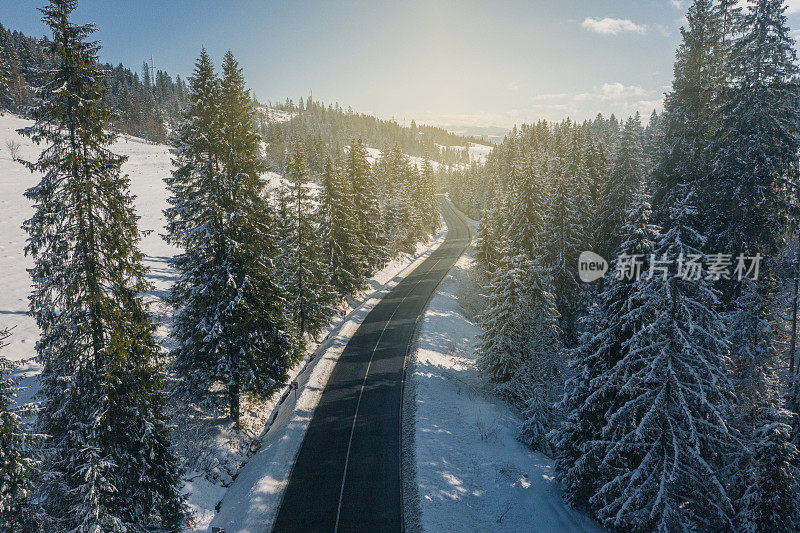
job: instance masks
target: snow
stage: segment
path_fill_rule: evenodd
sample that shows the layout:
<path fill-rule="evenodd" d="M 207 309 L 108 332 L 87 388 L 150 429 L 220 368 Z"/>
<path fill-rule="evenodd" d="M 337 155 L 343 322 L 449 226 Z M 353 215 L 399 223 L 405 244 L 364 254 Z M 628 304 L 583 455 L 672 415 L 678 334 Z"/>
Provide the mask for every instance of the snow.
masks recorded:
<path fill-rule="evenodd" d="M 494 149 L 494 146 L 484 145 L 482 144 L 470 143 L 469 149 L 470 157 L 471 159 L 480 163 L 481 164 L 485 164 L 488 156 L 490 152 Z"/>
<path fill-rule="evenodd" d="M 489 153 L 491 152 L 494 146 L 479 144 L 470 142 L 468 148 L 470 159 L 481 164 L 485 164 Z M 442 149 L 448 148 L 460 152 L 464 150 L 464 146 L 457 145 L 447 146 L 436 143 L 437 148 Z"/>
<path fill-rule="evenodd" d="M 269 122 L 278 123 L 287 122 L 297 115 L 297 113 L 286 111 L 265 106 L 258 106 L 256 109 L 257 112 L 265 116 L 266 120 Z"/>
<path fill-rule="evenodd" d="M 586 515 L 571 508 L 562 501 L 554 476 L 552 459 L 534 452 L 515 439 L 522 419 L 519 413 L 502 400 L 488 393 L 485 379 L 477 370 L 474 349 L 479 328 L 464 317 L 459 305 L 459 295 L 470 288 L 469 270 L 474 265 L 469 252 L 460 258 L 438 288 L 421 321 L 415 348 L 409 367 L 412 382 L 406 402 L 413 401 L 414 440 L 412 464 L 416 472 L 417 516 L 413 517 L 426 532 L 469 531 L 534 531 L 539 532 L 602 531 L 602 527 Z"/>
<path fill-rule="evenodd" d="M 372 166 L 381 158 L 381 149 L 366 147 L 368 155 L 367 159 Z M 418 169 L 420 169 L 423 161 L 422 157 L 415 156 L 404 154 Z M 440 163 L 434 160 L 430 160 L 432 168 L 435 172 L 438 171 Z M 344 148 L 349 149 L 349 145 Z"/>

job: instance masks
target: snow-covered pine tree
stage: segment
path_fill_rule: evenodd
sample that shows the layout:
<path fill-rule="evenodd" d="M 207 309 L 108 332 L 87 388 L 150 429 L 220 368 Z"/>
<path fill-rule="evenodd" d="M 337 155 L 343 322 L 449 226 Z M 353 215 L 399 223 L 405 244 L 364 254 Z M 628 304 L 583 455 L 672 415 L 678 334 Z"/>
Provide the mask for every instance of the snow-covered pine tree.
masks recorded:
<path fill-rule="evenodd" d="M 615 252 L 624 238 L 619 232 L 625 223 L 625 219 L 632 199 L 640 188 L 643 180 L 642 171 L 642 152 L 640 135 L 641 125 L 638 113 L 626 120 L 621 136 L 620 144 L 615 156 L 611 173 L 604 185 L 602 195 L 603 201 L 599 211 L 596 245 L 598 254 L 608 258 Z"/>
<path fill-rule="evenodd" d="M 490 279 L 501 258 L 501 252 L 500 244 L 503 238 L 502 217 L 502 206 L 504 202 L 504 192 L 493 185 L 490 189 L 490 195 L 485 204 L 477 234 L 477 262 L 486 277 Z M 496 180 L 490 180 L 496 185 Z"/>
<path fill-rule="evenodd" d="M 337 157 L 337 162 L 327 161 L 323 172 L 321 197 L 319 206 L 320 212 L 327 212 L 326 218 L 328 226 L 325 247 L 325 253 L 328 259 L 332 285 L 341 297 L 351 294 L 360 287 L 359 274 L 356 261 L 356 252 L 358 245 L 353 229 L 354 220 L 351 215 L 352 211 L 352 196 L 349 183 L 344 177 L 341 161 Z"/>
<path fill-rule="evenodd" d="M 762 423 L 754 432 L 751 451 L 754 467 L 748 471 L 750 482 L 742 498 L 736 502 L 739 509 L 736 519 L 737 530 L 751 532 L 792 532 L 800 530 L 800 517 L 798 513 L 798 480 L 800 473 L 797 466 L 798 458 L 798 449 L 791 442 L 791 427 L 788 422 L 791 413 L 784 409 L 768 408 L 758 416 Z"/>
<path fill-rule="evenodd" d="M 606 277 L 598 303 L 590 305 L 587 313 L 582 319 L 584 326 L 579 345 L 574 351 L 570 359 L 572 374 L 566 382 L 564 396 L 558 407 L 565 412 L 565 419 L 552 438 L 556 448 L 556 469 L 566 500 L 575 506 L 587 506 L 590 498 L 599 487 L 598 468 L 603 458 L 600 447 L 591 445 L 596 441 L 602 441 L 602 431 L 606 421 L 606 413 L 617 400 L 618 390 L 602 380 L 623 356 L 623 343 L 633 335 L 633 323 L 626 319 L 634 282 L 638 279 L 630 259 L 636 257 L 644 258 L 650 254 L 658 234 L 658 228 L 649 223 L 650 207 L 643 194 L 638 193 L 632 201 L 622 233 L 626 238 L 617 251 L 617 256 L 611 263 L 611 271 Z M 631 275 L 617 276 L 617 272 L 626 272 Z"/>
<path fill-rule="evenodd" d="M 710 170 L 709 147 L 713 127 L 714 99 L 718 90 L 716 77 L 718 56 L 715 52 L 719 39 L 717 21 L 714 11 L 714 3 L 710 0 L 696 0 L 688 9 L 686 27 L 681 30 L 682 42 L 677 50 L 672 88 L 666 97 L 662 128 L 663 136 L 655 154 L 654 166 L 650 183 L 653 196 L 654 220 L 662 224 L 669 216 L 669 212 L 674 200 L 671 196 L 678 192 L 680 183 L 693 183 L 698 193 L 699 208 L 708 206 L 710 197 L 718 196 L 721 191 L 709 186 L 708 174 Z M 697 227 L 707 234 L 712 230 L 706 220 L 696 222 Z M 711 210 L 703 208 L 698 211 L 705 219 L 711 214 Z"/>
<path fill-rule="evenodd" d="M 717 250 L 730 253 L 757 252 L 768 258 L 774 256 L 782 242 L 787 214 L 787 178 L 796 175 L 798 168 L 797 154 L 800 147 L 800 92 L 796 80 L 798 73 L 794 43 L 787 25 L 786 6 L 784 0 L 751 0 L 742 18 L 742 34 L 731 46 L 728 69 L 731 86 L 720 98 L 718 128 L 714 133 L 715 142 L 711 149 L 714 157 L 713 198 L 709 211 L 715 215 L 712 246 Z M 727 304 L 735 300 L 738 289 L 724 291 Z M 734 212 L 729 206 L 738 206 Z"/>
<path fill-rule="evenodd" d="M 171 290 L 170 299 L 177 308 L 172 334 L 176 342 L 174 367 L 180 379 L 176 388 L 179 394 L 215 407 L 223 400 L 213 391 L 218 383 L 227 389 L 227 401 L 231 418 L 238 424 L 240 392 L 269 393 L 285 382 L 293 354 L 286 324 L 285 301 L 278 285 L 273 259 L 277 254 L 277 241 L 273 227 L 274 214 L 264 196 L 264 184 L 260 178 L 264 165 L 260 155 L 259 137 L 254 130 L 254 110 L 239 67 L 230 53 L 226 55 L 221 83 L 216 77 L 209 55 L 203 49 L 190 82 L 190 103 L 184 114 L 185 120 L 176 130 L 172 140 L 175 170 L 166 181 L 172 194 L 167 211 L 167 241 L 184 249 L 171 261 L 180 275 Z"/>
<path fill-rule="evenodd" d="M 286 292 L 287 302 L 296 331 L 300 347 L 304 346 L 303 336 L 307 333 L 315 336 L 332 315 L 336 294 L 330 282 L 330 276 L 323 255 L 323 244 L 317 234 L 317 226 L 314 219 L 314 209 L 310 179 L 307 171 L 303 146 L 296 140 L 288 155 L 284 176 L 288 183 L 288 194 L 286 200 L 288 208 L 286 231 L 280 246 L 281 251 L 281 282 Z"/>
<path fill-rule="evenodd" d="M 689 225 L 696 215 L 691 187 L 681 186 L 665 230 L 654 248 L 655 260 L 665 259 L 674 263 L 651 263 L 648 274 L 637 279 L 625 304 L 624 326 L 634 333 L 623 341 L 621 359 L 597 378 L 597 395 L 616 398 L 606 411 L 607 421 L 600 440 L 589 443 L 603 458 L 597 473 L 601 486 L 589 500 L 601 521 L 610 528 L 636 531 L 707 530 L 731 529 L 733 508 L 719 475 L 721 458 L 731 442 L 728 425 L 730 383 L 727 376 L 727 350 L 724 324 L 715 310 L 718 295 L 706 279 L 703 263 L 691 268 L 701 275 L 697 280 L 694 273 L 682 277 L 677 270 L 694 256 L 700 255 L 703 238 Z"/>
<path fill-rule="evenodd" d="M 591 230 L 586 232 L 591 244 L 590 249 L 598 251 L 598 233 L 599 211 L 602 201 L 601 192 L 607 179 L 609 171 L 608 151 L 605 146 L 592 136 L 587 140 L 585 151 L 586 179 L 586 186 L 588 197 L 588 205 L 589 215 L 585 218 L 590 225 Z"/>
<path fill-rule="evenodd" d="M 355 234 L 357 236 L 359 269 L 358 274 L 361 280 L 365 279 L 377 268 L 381 268 L 387 259 L 386 240 L 384 230 L 381 223 L 381 215 L 376 181 L 368 160 L 368 153 L 362 139 L 352 141 L 345 161 L 346 177 L 349 183 L 352 196 L 352 204 Z"/>
<path fill-rule="evenodd" d="M 798 450 L 791 440 L 790 414 L 784 407 L 783 391 L 778 376 L 780 360 L 776 352 L 769 322 L 767 298 L 760 291 L 757 283 L 745 277 L 742 293 L 735 303 L 740 312 L 732 313 L 733 321 L 730 325 L 730 344 L 732 351 L 732 381 L 736 392 L 732 425 L 737 431 L 741 442 L 731 454 L 726 466 L 729 482 L 729 492 L 734 500 L 737 530 L 752 532 L 790 532 L 800 529 L 800 473 L 797 466 Z"/>
<path fill-rule="evenodd" d="M 550 280 L 545 270 L 525 255 L 518 255 L 513 259 L 523 271 L 523 283 L 525 288 L 518 303 L 520 324 L 525 336 L 523 358 L 513 377 L 514 386 L 513 393 L 517 404 L 522 408 L 523 422 L 518 438 L 532 448 L 550 456 L 554 454 L 548 435 L 558 420 L 553 406 L 562 390 L 565 365 L 562 355 L 557 306 L 549 284 Z"/>
<path fill-rule="evenodd" d="M 425 151 L 420 168 L 420 199 L 421 209 L 424 216 L 423 221 L 423 226 L 424 236 L 433 234 L 439 226 L 440 220 L 438 206 L 438 202 L 436 198 L 436 180 L 435 175 L 429 154 Z"/>
<path fill-rule="evenodd" d="M 11 532 L 20 531 L 36 531 L 38 526 L 36 522 L 36 514 L 32 500 L 34 488 L 33 476 L 36 466 L 32 451 L 32 439 L 13 404 L 16 386 L 14 381 L 9 375 L 14 365 L 4 357 L 0 356 L 0 481 L 0 529 Z M 5 347 L 5 340 L 9 335 L 8 330 L 0 330 L 0 349 Z"/>
<path fill-rule="evenodd" d="M 170 430 L 165 410 L 165 377 L 158 365 L 159 347 L 154 338 L 155 326 L 141 294 L 149 289 L 138 243 L 140 238 L 127 176 L 120 173 L 124 158 L 107 149 L 115 137 L 107 128 L 112 111 L 102 103 L 104 73 L 97 61 L 98 44 L 87 40 L 95 26 L 70 23 L 75 0 L 53 0 L 42 10 L 43 20 L 54 33 L 47 46 L 59 65 L 47 74 L 46 84 L 37 89 L 39 103 L 33 110 L 35 124 L 19 132 L 47 146 L 36 161 L 24 163 L 30 170 L 43 174 L 40 182 L 25 193 L 34 202 L 35 212 L 23 227 L 30 233 L 26 253 L 33 255 L 31 310 L 42 332 L 36 348 L 42 366 L 40 398 L 44 400 L 37 417 L 38 429 L 48 437 L 43 450 L 43 473 L 37 496 L 52 523 L 45 528 L 81 531 L 148 529 L 178 530 L 185 525 L 187 515 L 181 491 L 181 468 L 170 442 Z"/>
<path fill-rule="evenodd" d="M 499 393 L 522 409 L 537 392 L 544 404 L 553 405 L 553 384 L 559 379 L 560 355 L 559 333 L 557 323 L 558 315 L 546 272 L 524 254 L 510 255 L 511 251 L 507 245 L 503 245 L 503 254 L 489 286 L 487 308 L 477 319 L 483 330 L 477 350 L 479 355 L 478 365 L 498 387 Z M 524 438 L 539 445 L 545 445 L 543 434 L 532 435 L 529 431 Z M 529 418 L 536 416 L 534 412 L 527 408 Z"/>
<path fill-rule="evenodd" d="M 577 342 L 577 320 L 585 288 L 577 278 L 577 262 L 589 239 L 584 232 L 586 225 L 583 219 L 586 215 L 584 174 L 572 175 L 581 166 L 570 164 L 572 155 L 568 153 L 570 124 L 568 123 L 559 131 L 554 140 L 556 145 L 550 166 L 551 188 L 548 195 L 549 202 L 545 216 L 543 242 L 543 255 L 541 262 L 551 276 L 553 292 L 556 296 L 564 345 L 570 347 Z"/>
<path fill-rule="evenodd" d="M 0 106 L 6 105 L 6 103 L 10 101 L 10 91 L 12 74 L 11 73 L 10 63 L 5 54 L 0 54 Z"/>
<path fill-rule="evenodd" d="M 490 281 L 487 307 L 477 320 L 483 331 L 479 336 L 478 353 L 478 366 L 493 382 L 497 383 L 499 392 L 507 398 L 513 400 L 515 395 L 515 385 L 514 378 L 526 355 L 526 339 L 525 324 L 521 315 L 520 302 L 525 291 L 525 272 L 515 261 L 507 245 L 501 245 L 502 255 Z"/>
<path fill-rule="evenodd" d="M 536 258 L 542 253 L 541 240 L 545 227 L 544 223 L 545 213 L 548 206 L 546 190 L 543 173 L 532 152 L 528 151 L 515 162 L 515 172 L 516 176 L 514 188 L 511 192 L 512 197 L 511 214 L 509 226 L 509 238 L 511 245 L 516 252 L 526 255 L 530 259 Z"/>

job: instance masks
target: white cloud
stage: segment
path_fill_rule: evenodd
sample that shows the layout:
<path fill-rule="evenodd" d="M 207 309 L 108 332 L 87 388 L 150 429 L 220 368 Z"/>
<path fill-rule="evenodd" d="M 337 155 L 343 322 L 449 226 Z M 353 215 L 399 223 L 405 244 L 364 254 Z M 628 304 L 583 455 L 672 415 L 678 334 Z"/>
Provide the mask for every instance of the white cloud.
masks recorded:
<path fill-rule="evenodd" d="M 631 32 L 641 34 L 646 33 L 646 26 L 635 23 L 629 19 L 625 19 L 606 17 L 601 19 L 597 18 L 587 17 L 581 24 L 584 29 L 606 35 L 616 35 L 622 32 Z"/>
<path fill-rule="evenodd" d="M 682 9 L 683 8 L 682 3 L 680 0 L 670 0 L 670 4 L 674 7 L 678 9 Z"/>
<path fill-rule="evenodd" d="M 788 14 L 793 14 L 800 13 L 800 0 L 787 0 L 785 3 L 787 7 L 786 12 Z"/>
<path fill-rule="evenodd" d="M 571 95 L 567 93 L 542 93 L 544 94 L 539 94 L 532 97 L 532 100 L 537 101 L 547 100 L 560 99 L 568 98 Z"/>
<path fill-rule="evenodd" d="M 646 97 L 652 95 L 654 91 L 649 91 L 639 86 L 633 85 L 627 86 L 619 82 L 607 83 L 595 88 L 593 92 L 576 94 L 573 100 L 580 101 L 585 101 L 598 100 L 602 101 L 615 100 L 623 100 Z"/>

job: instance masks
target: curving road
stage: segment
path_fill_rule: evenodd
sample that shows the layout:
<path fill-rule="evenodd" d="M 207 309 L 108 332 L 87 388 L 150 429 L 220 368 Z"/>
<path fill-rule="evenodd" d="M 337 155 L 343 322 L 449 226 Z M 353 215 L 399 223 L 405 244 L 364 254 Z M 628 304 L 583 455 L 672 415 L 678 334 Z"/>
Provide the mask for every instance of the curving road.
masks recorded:
<path fill-rule="evenodd" d="M 403 526 L 400 457 L 401 411 L 405 366 L 416 324 L 435 289 L 468 245 L 470 234 L 465 221 L 448 200 L 440 196 L 440 208 L 448 227 L 448 234 L 441 246 L 379 302 L 367 316 L 342 353 L 324 390 L 300 448 L 273 527 L 273 532 L 350 531 L 401 531 Z"/>

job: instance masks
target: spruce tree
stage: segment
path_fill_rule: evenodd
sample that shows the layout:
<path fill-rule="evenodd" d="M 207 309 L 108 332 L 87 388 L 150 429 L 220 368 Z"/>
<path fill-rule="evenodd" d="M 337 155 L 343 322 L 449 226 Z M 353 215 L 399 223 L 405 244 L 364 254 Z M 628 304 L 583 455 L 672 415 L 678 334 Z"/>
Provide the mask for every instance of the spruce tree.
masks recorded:
<path fill-rule="evenodd" d="M 542 253 L 542 237 L 545 227 L 544 219 L 547 206 L 547 198 L 542 170 L 535 160 L 533 154 L 529 152 L 518 159 L 514 166 L 515 180 L 515 186 L 511 192 L 512 196 L 511 218 L 509 226 L 509 238 L 514 249 L 518 253 L 524 254 L 531 259 L 535 258 Z"/>
<path fill-rule="evenodd" d="M 317 234 L 317 227 L 315 223 L 309 176 L 306 167 L 305 156 L 302 146 L 296 141 L 289 154 L 284 176 L 288 182 L 288 195 L 286 199 L 288 206 L 287 230 L 281 243 L 282 257 L 282 284 L 287 293 L 288 305 L 302 346 L 302 337 L 306 332 L 315 335 L 325 325 L 331 316 L 336 295 L 330 284 L 327 265 L 323 259 L 323 250 L 322 243 Z"/>
<path fill-rule="evenodd" d="M 358 262 L 358 274 L 360 279 L 364 280 L 377 268 L 382 267 L 387 258 L 385 235 L 381 222 L 380 208 L 376 181 L 367 157 L 368 153 L 362 139 L 357 139 L 352 142 L 345 161 L 346 176 L 352 196 L 352 215 L 354 219 L 354 228 L 358 246 L 357 254 Z"/>
<path fill-rule="evenodd" d="M 322 189 L 319 207 L 320 216 L 326 237 L 324 248 L 324 252 L 331 277 L 331 283 L 341 297 L 350 295 L 360 287 L 359 272 L 357 268 L 356 257 L 357 243 L 354 231 L 354 221 L 351 215 L 352 211 L 352 195 L 349 188 L 349 183 L 344 177 L 341 161 L 334 163 L 327 159 L 322 178 Z"/>
<path fill-rule="evenodd" d="M 440 219 L 436 197 L 436 180 L 435 175 L 429 154 L 425 151 L 420 169 L 420 196 L 419 200 L 421 209 L 423 214 L 423 236 L 433 234 L 439 226 Z"/>
<path fill-rule="evenodd" d="M 125 158 L 108 150 L 115 136 L 106 129 L 112 112 L 102 103 L 104 74 L 97 62 L 98 44 L 87 40 L 95 27 L 70 23 L 75 0 L 54 0 L 41 11 L 54 36 L 47 49 L 60 62 L 37 93 L 41 102 L 33 110 L 35 124 L 19 132 L 46 146 L 36 162 L 24 164 L 31 170 L 43 174 L 40 182 L 25 193 L 34 203 L 35 213 L 24 225 L 30 236 L 25 252 L 33 256 L 31 310 L 42 332 L 36 351 L 43 366 L 39 396 L 45 401 L 36 419 L 40 432 L 47 435 L 43 460 L 44 475 L 37 496 L 56 529 L 79 531 L 157 529 L 177 530 L 185 524 L 187 516 L 181 490 L 181 470 L 170 441 L 170 431 L 165 406 L 165 377 L 157 362 L 160 355 L 151 315 L 141 295 L 151 287 L 147 282 L 128 177 L 120 172 Z"/>
<path fill-rule="evenodd" d="M 690 7 L 687 14 L 687 27 L 681 29 L 682 42 L 677 51 L 672 89 L 666 96 L 663 124 L 663 134 L 659 148 L 655 154 L 655 162 L 651 182 L 655 221 L 663 223 L 674 200 L 673 196 L 679 189 L 681 183 L 691 183 L 698 192 L 699 213 L 705 220 L 698 220 L 695 224 L 704 234 L 713 235 L 707 219 L 714 214 L 710 211 L 710 200 L 722 192 L 710 186 L 709 173 L 711 169 L 709 146 L 712 136 L 716 95 L 718 91 L 716 75 L 719 69 L 716 48 L 720 40 L 718 23 L 712 0 L 697 0 Z"/>
<path fill-rule="evenodd" d="M 608 258 L 615 252 L 624 238 L 620 231 L 624 224 L 626 214 L 631 205 L 630 203 L 635 194 L 640 188 L 643 181 L 642 168 L 642 153 L 640 135 L 641 124 L 637 114 L 626 121 L 621 135 L 619 147 L 614 158 L 613 167 L 609 178 L 604 185 L 602 195 L 603 201 L 599 211 L 597 242 L 597 249 L 599 254 Z"/>
<path fill-rule="evenodd" d="M 666 229 L 654 247 L 655 259 L 672 261 L 660 266 L 652 261 L 647 274 L 636 281 L 626 303 L 627 308 L 623 320 L 633 334 L 623 341 L 621 358 L 598 378 L 598 394 L 615 399 L 606 412 L 607 420 L 600 440 L 590 444 L 603 459 L 597 471 L 602 485 L 589 500 L 601 521 L 609 527 L 637 531 L 703 529 L 730 529 L 732 521 L 732 506 L 719 474 L 721 458 L 730 445 L 727 365 L 728 361 L 724 326 L 716 311 L 717 295 L 706 278 L 702 262 L 698 268 L 699 278 L 693 273 L 683 276 L 681 262 L 702 254 L 700 250 L 703 238 L 689 225 L 695 214 L 691 189 L 683 186 L 683 192 L 677 194 Z"/>
<path fill-rule="evenodd" d="M 29 434 L 22 420 L 18 409 L 13 405 L 16 388 L 15 382 L 9 375 L 14 366 L 10 361 L 0 355 L 0 481 L 0 527 L 4 531 L 35 531 L 38 526 L 35 519 L 36 514 L 32 500 L 34 492 L 33 475 L 37 466 L 32 454 L 33 436 Z M 9 335 L 8 330 L 0 330 L 0 349 L 5 347 L 4 341 Z"/>
<path fill-rule="evenodd" d="M 797 448 L 791 441 L 790 413 L 785 409 L 782 389 L 778 374 L 780 361 L 771 336 L 767 299 L 759 290 L 758 284 L 745 277 L 742 294 L 735 303 L 740 312 L 733 313 L 734 320 L 730 325 L 730 344 L 732 351 L 732 380 L 736 394 L 731 425 L 736 429 L 740 442 L 728 459 L 729 492 L 734 500 L 737 530 L 753 532 L 794 531 L 800 527 L 800 493 Z"/>
<path fill-rule="evenodd" d="M 569 162 L 567 129 L 555 138 L 556 146 L 550 169 L 552 182 L 544 225 L 544 243 L 542 263 L 551 277 L 553 290 L 561 319 L 560 325 L 564 334 L 563 339 L 566 346 L 573 346 L 577 340 L 577 320 L 581 303 L 585 288 L 578 280 L 576 267 L 578 258 L 588 242 L 582 217 L 586 216 L 584 182 L 584 174 L 576 174 L 576 168 Z"/>
<path fill-rule="evenodd" d="M 546 272 L 533 261 L 521 254 L 511 256 L 511 249 L 504 245 L 502 258 L 491 281 L 486 309 L 477 319 L 483 330 L 477 350 L 479 355 L 478 365 L 498 386 L 498 392 L 521 408 L 528 404 L 526 420 L 533 420 L 539 414 L 531 409 L 539 405 L 553 405 L 553 387 L 560 375 L 558 315 Z M 544 433 L 532 433 L 535 425 L 523 430 L 523 440 L 545 449 Z"/>
<path fill-rule="evenodd" d="M 600 486 L 598 468 L 603 459 L 602 452 L 594 443 L 602 440 L 602 431 L 606 422 L 606 413 L 617 400 L 618 389 L 605 382 L 604 378 L 622 357 L 624 344 L 634 334 L 633 323 L 625 319 L 630 308 L 633 285 L 644 272 L 636 273 L 634 258 L 642 259 L 652 252 L 658 229 L 650 223 L 650 207 L 643 195 L 638 193 L 629 209 L 623 230 L 626 240 L 620 245 L 599 297 L 599 303 L 590 305 L 586 316 L 582 319 L 584 326 L 579 345 L 574 351 L 570 360 L 572 372 L 565 385 L 565 393 L 558 407 L 565 412 L 565 419 L 553 436 L 556 449 L 556 468 L 566 500 L 574 505 L 587 506 L 590 498 Z"/>
<path fill-rule="evenodd" d="M 267 394 L 284 384 L 293 355 L 286 325 L 285 302 L 278 284 L 273 258 L 277 255 L 274 215 L 264 196 L 264 185 L 260 175 L 265 169 L 259 153 L 260 138 L 254 130 L 254 109 L 238 64 L 230 53 L 226 54 L 221 82 L 216 79 L 210 58 L 203 49 L 190 82 L 190 105 L 184 113 L 185 119 L 172 138 L 175 169 L 166 181 L 172 194 L 167 214 L 167 241 L 184 249 L 171 260 L 180 276 L 171 289 L 170 300 L 177 308 L 172 335 L 177 344 L 173 350 L 175 370 L 180 379 L 177 386 L 178 393 L 203 405 L 217 406 L 221 399 L 215 392 L 219 383 L 227 390 L 227 402 L 231 419 L 238 425 L 241 391 Z"/>
<path fill-rule="evenodd" d="M 729 65 L 731 85 L 719 99 L 719 127 L 714 133 L 715 144 L 710 148 L 714 156 L 713 202 L 708 208 L 715 218 L 712 222 L 714 239 L 709 244 L 726 253 L 757 252 L 770 258 L 778 251 L 784 232 L 787 214 L 787 179 L 798 174 L 797 154 L 800 147 L 800 111 L 798 107 L 800 96 L 796 79 L 798 72 L 794 43 L 787 25 L 786 8 L 783 0 L 751 0 L 742 18 L 742 35 L 731 45 Z M 729 304 L 737 295 L 738 289 L 726 290 L 726 300 Z"/>

